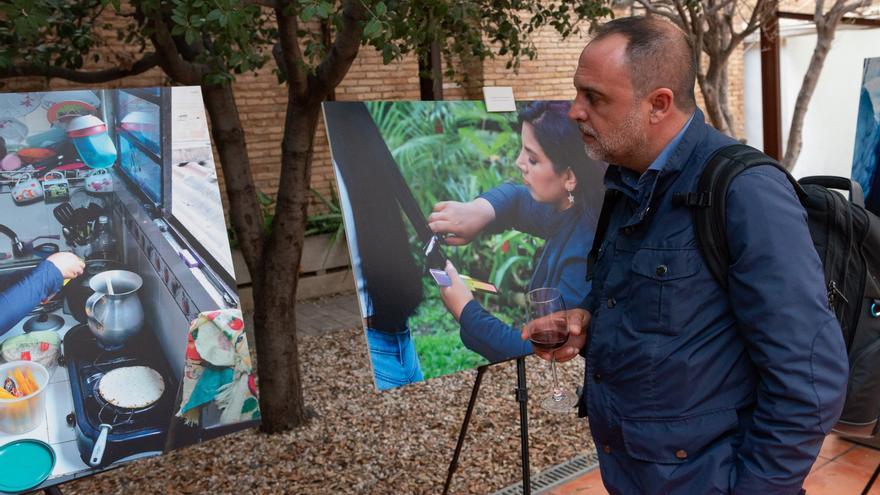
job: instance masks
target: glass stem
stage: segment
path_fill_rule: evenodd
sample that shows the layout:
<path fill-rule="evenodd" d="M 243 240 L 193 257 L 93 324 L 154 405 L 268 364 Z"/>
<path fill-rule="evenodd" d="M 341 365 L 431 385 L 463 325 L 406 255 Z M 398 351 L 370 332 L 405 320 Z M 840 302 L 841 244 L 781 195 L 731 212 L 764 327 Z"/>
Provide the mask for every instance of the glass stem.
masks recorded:
<path fill-rule="evenodd" d="M 555 363 L 555 353 L 551 355 L 551 361 L 550 365 L 551 369 L 553 383 L 552 394 L 554 401 L 560 401 L 564 399 L 564 394 L 562 390 L 559 386 L 558 381 Z"/>

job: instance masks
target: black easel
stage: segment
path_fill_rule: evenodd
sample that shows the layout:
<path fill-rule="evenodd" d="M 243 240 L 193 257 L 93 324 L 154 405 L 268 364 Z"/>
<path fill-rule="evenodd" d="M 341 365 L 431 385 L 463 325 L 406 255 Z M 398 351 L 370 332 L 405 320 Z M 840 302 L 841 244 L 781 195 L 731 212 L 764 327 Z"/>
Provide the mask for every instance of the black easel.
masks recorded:
<path fill-rule="evenodd" d="M 63 495 L 63 493 L 59 487 L 57 486 L 50 486 L 52 487 L 48 487 L 43 490 L 46 495 Z"/>
<path fill-rule="evenodd" d="M 519 404 L 520 416 L 520 429 L 523 495 L 531 495 L 528 444 L 527 406 L 527 389 L 525 371 L 525 357 L 520 357 L 516 359 L 517 365 L 517 387 L 515 391 L 515 397 Z M 442 495 L 447 495 L 451 484 L 452 478 L 458 466 L 458 460 L 481 383 L 482 377 L 489 365 L 484 365 L 477 368 L 477 373 L 468 404 L 466 414 L 464 418 L 453 457 L 450 463 Z"/>

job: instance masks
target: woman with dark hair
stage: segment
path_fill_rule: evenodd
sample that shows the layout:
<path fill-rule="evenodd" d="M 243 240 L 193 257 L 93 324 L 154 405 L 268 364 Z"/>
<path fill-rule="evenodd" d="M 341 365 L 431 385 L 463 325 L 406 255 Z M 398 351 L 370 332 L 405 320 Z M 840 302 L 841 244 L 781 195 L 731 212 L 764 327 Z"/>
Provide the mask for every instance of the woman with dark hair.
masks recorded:
<path fill-rule="evenodd" d="M 587 158 L 579 130 L 567 117 L 571 103 L 558 101 L 531 102 L 520 109 L 522 147 L 516 163 L 523 177 L 523 185 L 504 184 L 469 202 L 439 202 L 429 218 L 429 225 L 434 232 L 448 235 L 445 242 L 450 245 L 465 245 L 482 231 L 494 234 L 511 228 L 546 239 L 542 253 L 536 261 L 529 289 L 554 286 L 560 290 L 567 308 L 572 308 L 579 304 L 590 290 L 586 277 L 586 258 L 592 244 L 596 224 L 604 193 L 603 178 L 606 165 Z M 454 283 L 449 287 L 441 288 L 441 296 L 448 309 L 459 322 L 461 338 L 465 346 L 493 362 L 521 356 L 532 352 L 531 344 L 521 339 L 520 331 L 505 324 L 489 313 L 475 300 L 450 263 L 446 269 Z"/>

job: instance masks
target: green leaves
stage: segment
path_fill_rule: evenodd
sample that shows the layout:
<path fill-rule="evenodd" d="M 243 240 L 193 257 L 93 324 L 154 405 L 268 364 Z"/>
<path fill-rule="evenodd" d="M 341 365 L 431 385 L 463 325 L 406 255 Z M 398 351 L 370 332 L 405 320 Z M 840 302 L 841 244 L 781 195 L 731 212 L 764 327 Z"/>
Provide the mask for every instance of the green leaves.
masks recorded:
<path fill-rule="evenodd" d="M 378 34 L 382 27 L 381 22 L 376 18 L 372 18 L 366 25 L 363 32 L 364 37 L 369 38 L 373 38 Z"/>
<path fill-rule="evenodd" d="M 173 0 L 169 18 L 171 22 L 171 34 L 182 39 L 196 55 L 193 61 L 206 65 L 211 71 L 206 76 L 204 82 L 210 84 L 225 84 L 233 79 L 233 75 L 257 69 L 267 61 L 266 47 L 274 42 L 273 37 L 274 31 L 270 28 L 260 8 L 255 5 L 244 5 L 232 0 Z M 143 5 L 148 1 L 142 0 L 133 3 Z"/>
<path fill-rule="evenodd" d="M 82 66 L 85 54 L 93 48 L 99 41 L 98 37 L 92 33 L 96 18 L 108 4 L 108 0 L 4 0 L 0 5 L 0 68 L 7 68 L 16 64 L 52 66 L 78 69 Z"/>

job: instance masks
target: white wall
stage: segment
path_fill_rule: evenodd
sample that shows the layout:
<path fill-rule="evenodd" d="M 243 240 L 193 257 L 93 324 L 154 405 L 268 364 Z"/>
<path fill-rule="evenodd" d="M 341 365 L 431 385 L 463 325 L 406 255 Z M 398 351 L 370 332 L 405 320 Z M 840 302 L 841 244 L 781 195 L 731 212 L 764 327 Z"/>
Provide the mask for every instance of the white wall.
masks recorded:
<path fill-rule="evenodd" d="M 803 147 L 792 175 L 798 178 L 811 175 L 836 175 L 850 177 L 858 106 L 864 58 L 880 57 L 880 29 L 870 29 L 841 26 L 838 30 L 805 117 L 803 132 Z M 781 30 L 783 38 L 780 47 L 780 64 L 783 134 L 783 147 L 786 143 L 795 101 L 815 46 L 816 37 L 810 24 L 782 20 Z M 744 72 L 745 129 L 748 143 L 759 148 L 763 146 L 762 127 L 760 56 L 758 44 L 754 43 L 746 48 Z"/>

